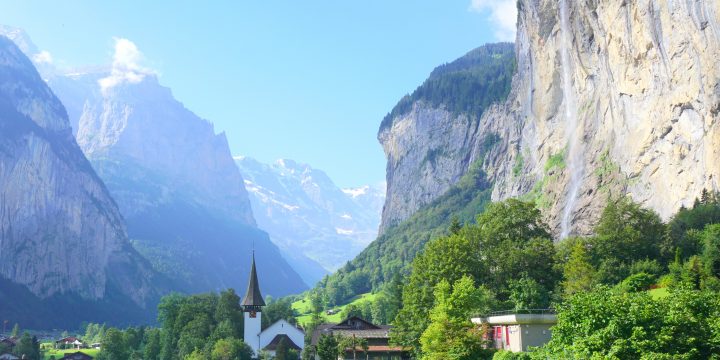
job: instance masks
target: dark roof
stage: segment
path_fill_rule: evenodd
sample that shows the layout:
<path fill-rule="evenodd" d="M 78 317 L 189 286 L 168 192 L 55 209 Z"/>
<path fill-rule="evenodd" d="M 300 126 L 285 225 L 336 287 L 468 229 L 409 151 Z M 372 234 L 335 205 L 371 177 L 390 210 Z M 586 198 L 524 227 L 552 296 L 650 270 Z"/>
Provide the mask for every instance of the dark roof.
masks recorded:
<path fill-rule="evenodd" d="M 389 339 L 389 333 L 392 327 L 388 325 L 376 325 L 358 317 L 351 317 L 338 324 L 322 324 L 316 327 L 312 335 L 311 344 L 316 345 L 321 335 L 329 335 L 334 334 L 349 337 L 354 336 L 360 338 L 385 339 Z"/>
<path fill-rule="evenodd" d="M 353 316 L 348 318 L 333 326 L 333 330 L 341 330 L 350 329 L 361 330 L 380 329 L 380 327 L 369 322 L 357 316 Z"/>
<path fill-rule="evenodd" d="M 279 345 L 280 341 L 284 339 L 288 349 L 298 350 L 302 349 L 297 345 L 285 334 L 277 334 L 273 339 L 264 349 L 264 350 L 268 350 L 272 351 L 276 350 L 277 346 Z"/>
<path fill-rule="evenodd" d="M 72 353 L 64 354 L 66 355 L 58 360 L 91 360 L 94 358 L 93 357 L 89 355 L 82 352 L 74 352 L 76 353 Z"/>
<path fill-rule="evenodd" d="M 245 295 L 241 303 L 242 306 L 265 306 L 265 303 L 261 294 L 258 280 L 257 276 L 254 255 L 253 253 L 252 261 L 251 270 L 248 283 L 248 287 Z"/>

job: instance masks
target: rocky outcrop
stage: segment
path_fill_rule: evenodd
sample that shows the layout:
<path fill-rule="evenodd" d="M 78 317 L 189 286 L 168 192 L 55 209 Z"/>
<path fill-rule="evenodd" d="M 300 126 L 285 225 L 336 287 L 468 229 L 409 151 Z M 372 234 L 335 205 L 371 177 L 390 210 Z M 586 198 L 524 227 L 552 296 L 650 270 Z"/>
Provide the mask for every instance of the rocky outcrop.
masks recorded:
<path fill-rule="evenodd" d="M 154 199 L 134 194 L 119 193 L 115 195 L 126 217 L 131 217 L 168 198 L 181 195 L 197 205 L 213 209 L 233 219 L 249 225 L 255 225 L 247 193 L 243 185 L 243 179 L 233 162 L 225 134 L 215 134 L 212 124 L 198 117 L 173 98 L 169 89 L 159 85 L 155 76 L 146 76 L 141 82 L 134 84 L 121 84 L 100 92 L 100 86 L 96 83 L 82 82 L 79 75 L 76 80 L 93 86 L 98 92 L 96 97 L 87 98 L 78 124 L 77 139 L 79 145 L 90 160 L 97 163 L 107 160 L 115 164 L 119 163 L 146 170 L 151 173 L 164 178 L 166 186 Z M 98 170 L 102 173 L 116 169 L 113 164 Z M 59 92 L 62 99 L 66 98 L 63 92 Z M 92 78 L 97 78 L 92 74 L 87 74 Z"/>
<path fill-rule="evenodd" d="M 103 300 L 111 290 L 114 295 L 131 299 L 137 305 L 144 306 L 158 295 L 156 276 L 147 262 L 139 256 L 129 244 L 125 224 L 117 206 L 73 138 L 65 109 L 40 77 L 30 61 L 9 39 L 0 36 L 0 278 L 25 286 L 37 297 L 46 298 L 62 295 L 88 300 Z M 12 306 L 12 296 L 5 298 L 9 303 L 2 306 Z"/>
<path fill-rule="evenodd" d="M 479 124 L 492 123 L 496 129 L 502 129 L 495 155 L 485 158 L 483 167 L 494 184 L 493 200 L 517 196 L 536 201 L 559 237 L 575 233 L 588 234 L 609 197 L 626 194 L 667 218 L 681 206 L 689 206 L 702 189 L 718 189 L 720 138 L 718 123 L 720 108 L 720 67 L 716 64 L 720 53 L 720 5 L 713 1 L 613 1 L 525 0 L 519 2 L 518 30 L 516 48 L 518 69 L 508 100 L 483 114 Z M 388 204 L 407 202 L 412 205 L 436 198 L 466 162 L 473 152 L 468 150 L 446 159 L 445 172 L 431 185 L 405 181 L 403 193 L 388 191 Z M 395 136 L 408 139 L 417 153 L 427 153 L 438 140 L 411 141 L 414 132 Z M 453 139 L 459 143 L 484 135 L 470 128 L 468 133 L 461 132 Z M 420 202 L 401 194 L 421 194 L 430 188 Z M 387 179 L 402 177 L 391 165 Z M 445 121 L 442 126 L 452 129 L 453 121 Z M 389 182 L 389 189 L 401 186 Z M 387 213 L 382 221 L 393 217 Z M 389 164 L 397 161 L 390 156 Z"/>
<path fill-rule="evenodd" d="M 246 187 L 250 193 L 252 206 L 259 225 L 269 233 L 272 239 L 280 248 L 288 260 L 301 274 L 307 282 L 313 285 L 330 271 L 334 271 L 356 255 L 376 238 L 384 196 L 384 190 L 369 186 L 351 189 L 339 189 L 323 171 L 286 159 L 279 160 L 271 164 L 265 164 L 248 157 L 236 157 L 236 162 L 245 179 Z M 311 261 L 322 268 L 309 267 Z"/>
<path fill-rule="evenodd" d="M 150 260 L 155 269 L 180 284 L 181 289 L 192 292 L 213 291 L 230 287 L 245 289 L 251 251 L 255 247 L 264 292 L 277 296 L 300 292 L 307 287 L 270 241 L 267 234 L 257 228 L 243 179 L 233 160 L 224 133 L 216 134 L 212 124 L 194 114 L 175 99 L 169 89 L 160 85 L 156 76 L 150 73 L 119 75 L 115 64 L 111 71 L 76 73 L 52 77 L 49 82 L 62 101 L 72 105 L 70 112 L 78 116 L 76 135 L 78 143 L 110 191 L 127 222 L 129 235 L 135 248 Z"/>
<path fill-rule="evenodd" d="M 383 212 L 380 231 L 382 232 L 408 218 L 421 207 L 428 204 L 451 188 L 468 170 L 476 161 L 485 162 L 497 157 L 486 156 L 491 152 L 497 153 L 498 136 L 508 130 L 496 122 L 488 121 L 488 113 L 497 113 L 501 105 L 492 105 L 494 101 L 508 97 L 514 66 L 513 44 L 500 43 L 483 46 L 450 63 L 437 67 L 423 84 L 410 95 L 403 98 L 383 121 L 378 134 L 378 139 L 384 149 L 387 159 L 387 197 Z M 484 95 L 479 99 L 474 99 L 478 94 Z"/>
<path fill-rule="evenodd" d="M 523 165 L 523 177 L 533 179 L 545 201 L 548 219 L 560 236 L 576 233 L 588 234 L 608 196 L 626 194 L 667 218 L 683 205 L 689 206 L 703 188 L 718 189 L 720 138 L 718 124 L 720 105 L 720 66 L 716 63 L 720 52 L 720 35 L 717 31 L 720 10 L 716 2 L 704 0 L 681 2 L 641 1 L 614 2 L 564 1 L 526 1 L 521 3 L 518 30 L 518 50 L 522 64 L 517 83 L 518 95 L 529 94 L 525 99 L 518 97 L 509 121 L 524 122 L 521 154 L 535 154 Z M 527 183 L 499 176 L 495 196 L 501 198 L 532 190 Z M 558 153 L 564 158 L 563 166 L 547 166 Z"/>
<path fill-rule="evenodd" d="M 383 211 L 381 230 L 386 229 L 408 218 L 423 205 L 427 204 L 444 193 L 466 173 L 469 167 L 476 159 L 476 149 L 488 129 L 481 127 L 479 118 L 465 114 L 454 114 L 442 107 L 433 108 L 419 100 L 413 106 L 410 112 L 394 119 L 391 126 L 381 129 L 378 138 L 384 148 L 387 159 L 387 198 Z"/>

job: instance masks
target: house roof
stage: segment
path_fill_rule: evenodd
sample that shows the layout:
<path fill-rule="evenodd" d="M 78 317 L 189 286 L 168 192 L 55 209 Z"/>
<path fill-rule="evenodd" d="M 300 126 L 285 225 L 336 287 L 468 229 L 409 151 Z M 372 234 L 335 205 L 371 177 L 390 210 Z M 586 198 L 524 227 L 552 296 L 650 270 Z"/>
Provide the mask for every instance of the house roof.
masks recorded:
<path fill-rule="evenodd" d="M 407 352 L 412 350 L 409 348 L 405 348 L 397 346 L 381 345 L 372 345 L 368 346 L 368 352 Z M 356 347 L 357 352 L 358 351 L 365 351 L 360 347 Z M 350 347 L 345 351 L 351 351 Z"/>
<path fill-rule="evenodd" d="M 70 336 L 71 337 L 67 337 L 57 340 L 56 343 L 68 343 L 81 342 L 81 340 L 76 337 Z"/>
<path fill-rule="evenodd" d="M 0 343 L 4 343 L 12 347 L 14 347 L 15 346 L 17 342 L 11 338 L 0 338 Z"/>
<path fill-rule="evenodd" d="M 392 327 L 387 325 L 376 325 L 358 317 L 351 317 L 337 324 L 322 324 L 317 327 L 316 328 L 312 335 L 311 344 L 316 345 L 321 335 L 329 335 L 333 334 L 348 337 L 354 337 L 370 339 L 389 339 L 389 333 Z"/>
<path fill-rule="evenodd" d="M 261 294 L 258 280 L 257 276 L 254 255 L 253 253 L 252 261 L 251 270 L 248 283 L 248 287 L 245 295 L 241 303 L 242 306 L 265 306 L 264 300 Z"/>
<path fill-rule="evenodd" d="M 277 334 L 271 341 L 264 349 L 264 350 L 268 350 L 272 351 L 276 350 L 278 345 L 279 345 L 280 341 L 285 340 L 288 349 L 298 350 L 302 349 L 296 344 L 285 334 Z"/>
<path fill-rule="evenodd" d="M 337 330 L 344 329 L 368 330 L 373 329 L 380 329 L 381 327 L 373 324 L 357 316 L 353 316 L 348 318 L 333 326 L 333 329 Z"/>
<path fill-rule="evenodd" d="M 91 360 L 94 358 L 93 357 L 87 354 L 77 351 L 79 352 L 64 354 L 66 355 L 58 360 Z"/>

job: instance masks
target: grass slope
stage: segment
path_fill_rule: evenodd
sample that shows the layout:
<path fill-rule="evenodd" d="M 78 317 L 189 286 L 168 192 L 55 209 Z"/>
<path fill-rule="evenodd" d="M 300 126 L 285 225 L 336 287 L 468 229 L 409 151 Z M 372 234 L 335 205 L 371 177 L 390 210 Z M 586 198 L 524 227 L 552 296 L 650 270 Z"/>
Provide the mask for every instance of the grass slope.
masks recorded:
<path fill-rule="evenodd" d="M 338 323 L 343 320 L 341 316 L 342 311 L 350 304 L 359 306 L 364 302 L 371 302 L 376 298 L 377 294 L 370 293 L 366 293 L 357 296 L 348 303 L 344 305 L 332 308 L 337 312 L 332 315 L 323 315 L 325 319 L 325 322 L 332 323 Z M 303 297 L 303 298 L 293 303 L 292 304 L 292 309 L 298 313 L 297 320 L 299 324 L 304 325 L 309 322 L 312 316 L 310 301 L 307 297 Z"/>
<path fill-rule="evenodd" d="M 50 360 L 51 358 L 58 359 L 62 358 L 65 354 L 72 353 L 79 351 L 96 358 L 99 352 L 99 349 L 86 349 L 76 350 L 76 349 L 58 350 L 52 349 L 45 352 L 43 356 L 43 360 Z M 52 347 L 52 343 L 48 346 Z"/>

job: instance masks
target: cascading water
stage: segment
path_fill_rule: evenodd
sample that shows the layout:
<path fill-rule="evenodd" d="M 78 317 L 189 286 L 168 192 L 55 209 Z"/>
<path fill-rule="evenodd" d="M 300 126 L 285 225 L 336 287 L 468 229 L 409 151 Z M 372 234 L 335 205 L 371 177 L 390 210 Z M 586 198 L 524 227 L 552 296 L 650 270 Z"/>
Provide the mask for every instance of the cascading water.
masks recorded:
<path fill-rule="evenodd" d="M 582 135 L 581 128 L 578 123 L 576 102 L 572 86 L 571 67 L 570 59 L 571 37 L 569 25 L 569 15 L 567 7 L 567 0 L 560 0 L 561 49 L 562 83 L 565 122 L 565 135 L 567 144 L 566 151 L 566 167 L 570 173 L 570 180 L 561 221 L 561 239 L 569 236 L 571 229 L 571 216 L 578 199 L 578 195 L 584 171 Z"/>

